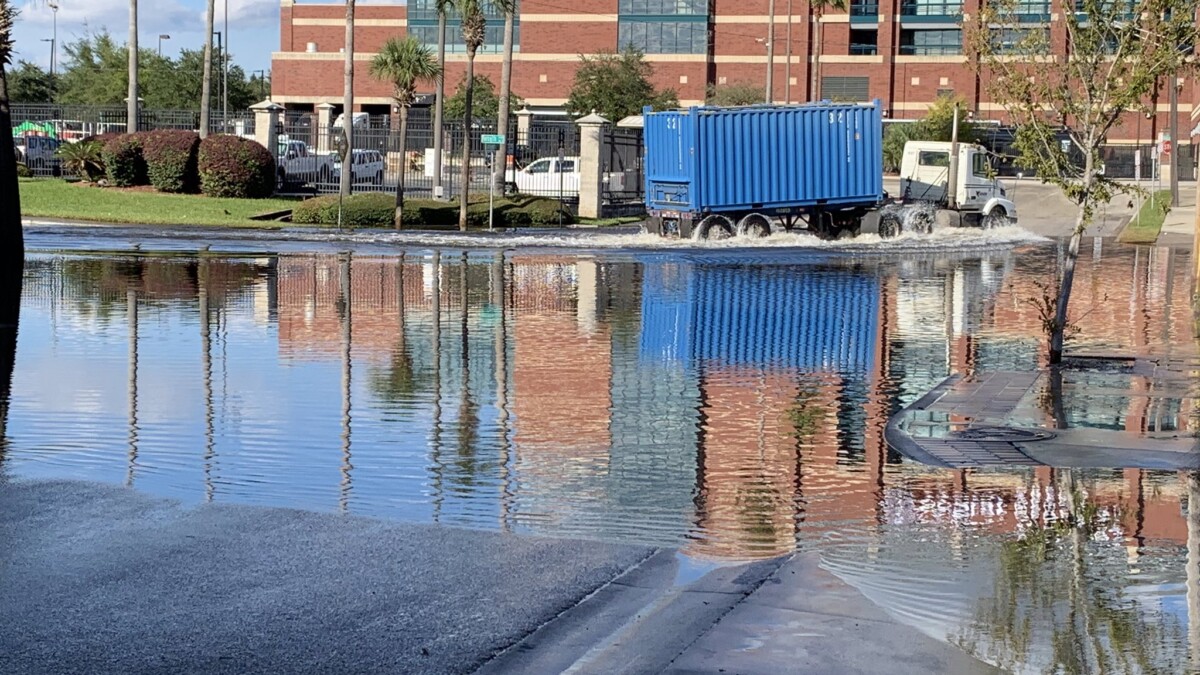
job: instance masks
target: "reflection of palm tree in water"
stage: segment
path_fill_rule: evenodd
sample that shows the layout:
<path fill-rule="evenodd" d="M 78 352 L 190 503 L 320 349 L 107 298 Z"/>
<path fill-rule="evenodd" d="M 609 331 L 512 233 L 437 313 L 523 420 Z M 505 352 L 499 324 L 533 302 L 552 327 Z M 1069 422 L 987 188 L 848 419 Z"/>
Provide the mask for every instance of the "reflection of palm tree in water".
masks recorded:
<path fill-rule="evenodd" d="M 473 484 L 477 469 L 475 451 L 479 433 L 478 404 L 471 395 L 470 386 L 469 302 L 468 263 L 467 252 L 462 252 L 460 261 L 459 280 L 462 306 L 461 311 L 461 395 L 457 423 L 458 479 L 465 485 Z"/>
<path fill-rule="evenodd" d="M 131 287 L 127 291 L 127 313 L 129 341 L 129 383 L 128 387 L 129 395 L 129 447 L 127 468 L 126 485 L 131 486 L 133 482 L 138 453 L 138 317 L 137 291 Z"/>
<path fill-rule="evenodd" d="M 1186 477 L 1188 490 L 1187 535 L 1187 599 L 1191 669 L 1200 673 L 1200 472 L 1191 472 Z"/>
<path fill-rule="evenodd" d="M 351 472 L 353 468 L 351 461 L 351 401 L 352 369 L 351 351 L 352 339 L 352 285 L 351 254 L 347 253 L 339 258 L 340 290 L 339 305 L 342 333 L 342 456 L 339 508 L 344 512 L 348 510 L 351 490 Z"/>

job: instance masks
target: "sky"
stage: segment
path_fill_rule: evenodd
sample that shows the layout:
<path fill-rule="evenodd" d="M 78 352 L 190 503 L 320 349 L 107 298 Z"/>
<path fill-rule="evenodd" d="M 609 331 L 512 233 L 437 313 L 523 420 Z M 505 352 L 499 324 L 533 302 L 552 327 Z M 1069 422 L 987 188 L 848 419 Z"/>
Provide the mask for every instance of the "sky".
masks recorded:
<path fill-rule="evenodd" d="M 279 48 L 280 0 L 216 0 L 216 30 L 223 30 L 223 11 L 227 2 L 230 28 L 230 52 L 235 63 L 250 72 L 270 68 L 271 53 Z M 163 39 L 163 54 L 175 54 L 183 48 L 200 48 L 203 43 L 205 0 L 139 0 L 139 43 L 144 48 L 157 49 L 159 34 L 171 35 L 169 40 Z M 59 44 L 66 44 L 89 34 L 106 29 L 122 43 L 128 38 L 129 0 L 58 0 L 57 32 Z M 50 39 L 54 33 L 52 11 L 45 0 L 17 0 L 20 13 L 15 30 L 17 59 L 30 61 L 48 69 L 50 62 L 50 43 L 40 41 Z M 360 4 L 406 4 L 400 0 L 360 0 Z M 59 48 L 60 65 L 65 62 L 64 51 Z M 327 4 L 340 4 L 338 0 L 321 0 Z"/>

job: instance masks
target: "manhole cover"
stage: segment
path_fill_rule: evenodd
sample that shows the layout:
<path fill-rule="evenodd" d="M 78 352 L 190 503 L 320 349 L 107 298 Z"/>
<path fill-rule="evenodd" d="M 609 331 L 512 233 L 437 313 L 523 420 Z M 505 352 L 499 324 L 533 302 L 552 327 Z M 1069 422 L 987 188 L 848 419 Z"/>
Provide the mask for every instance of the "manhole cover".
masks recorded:
<path fill-rule="evenodd" d="M 950 433 L 952 437 L 963 440 L 980 441 L 1027 442 L 1041 441 L 1054 438 L 1055 434 L 1046 431 L 1006 427 L 978 426 Z"/>

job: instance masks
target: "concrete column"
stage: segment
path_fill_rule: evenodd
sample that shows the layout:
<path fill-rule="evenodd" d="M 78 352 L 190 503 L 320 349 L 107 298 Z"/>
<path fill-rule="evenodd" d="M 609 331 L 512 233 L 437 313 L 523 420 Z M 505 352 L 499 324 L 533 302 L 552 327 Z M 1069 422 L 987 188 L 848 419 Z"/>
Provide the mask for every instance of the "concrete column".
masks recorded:
<path fill-rule="evenodd" d="M 267 99 L 249 108 L 255 113 L 255 140 L 262 145 L 278 160 L 279 130 L 280 122 L 284 107 Z"/>
<path fill-rule="evenodd" d="M 317 113 L 317 127 L 315 131 L 316 139 L 316 152 L 321 155 L 333 153 L 330 142 L 334 106 L 328 103 L 322 103 L 315 106 Z"/>
<path fill-rule="evenodd" d="M 517 120 L 517 143 L 528 143 L 528 137 L 534 112 L 527 106 L 515 113 Z"/>
<path fill-rule="evenodd" d="M 579 216 L 586 218 L 600 218 L 602 210 L 602 188 L 601 179 L 603 171 L 602 159 L 603 155 L 604 137 L 603 130 L 610 122 L 594 112 L 576 122 L 580 127 L 580 187 Z"/>

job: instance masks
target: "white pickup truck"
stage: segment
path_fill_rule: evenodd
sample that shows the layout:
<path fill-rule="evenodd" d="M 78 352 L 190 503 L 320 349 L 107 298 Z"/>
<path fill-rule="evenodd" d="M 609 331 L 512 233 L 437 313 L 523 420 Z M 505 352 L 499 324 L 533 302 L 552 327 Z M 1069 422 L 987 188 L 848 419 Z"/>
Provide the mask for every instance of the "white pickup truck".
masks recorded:
<path fill-rule="evenodd" d="M 280 143 L 279 163 L 277 171 L 280 189 L 308 184 L 330 184 L 334 183 L 335 167 L 335 158 L 333 154 L 319 154 L 312 152 L 307 144 L 301 141 L 289 140 Z"/>
<path fill-rule="evenodd" d="M 521 194 L 550 197 L 578 197 L 581 181 L 579 157 L 539 158 L 519 170 L 509 169 L 508 176 L 509 189 Z M 628 175 L 624 172 L 608 172 L 600 179 L 608 190 L 620 192 L 628 189 L 624 184 L 631 180 L 637 180 L 635 175 Z"/>

